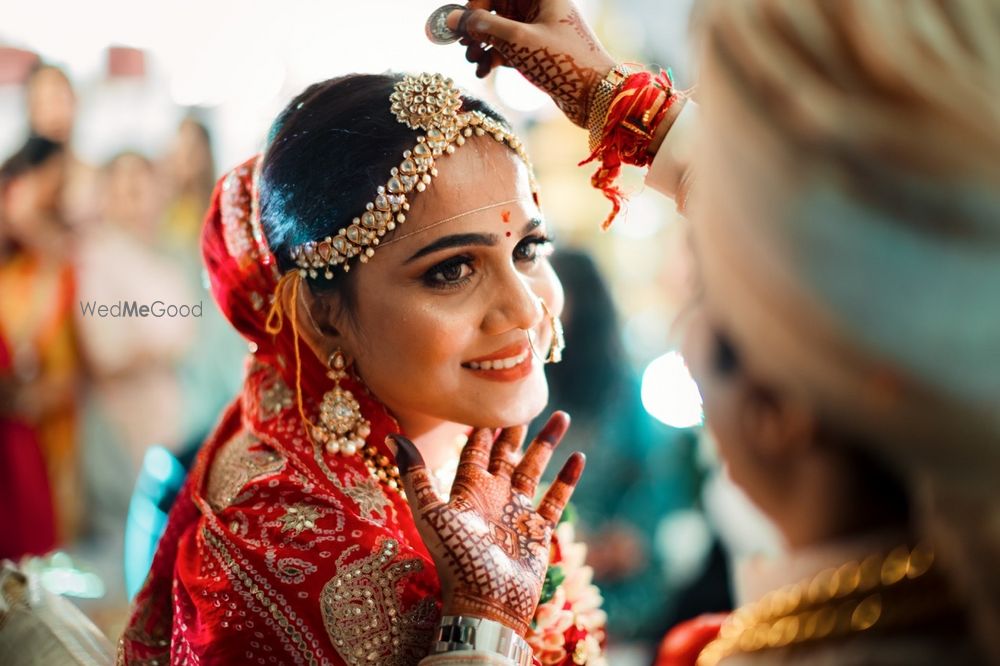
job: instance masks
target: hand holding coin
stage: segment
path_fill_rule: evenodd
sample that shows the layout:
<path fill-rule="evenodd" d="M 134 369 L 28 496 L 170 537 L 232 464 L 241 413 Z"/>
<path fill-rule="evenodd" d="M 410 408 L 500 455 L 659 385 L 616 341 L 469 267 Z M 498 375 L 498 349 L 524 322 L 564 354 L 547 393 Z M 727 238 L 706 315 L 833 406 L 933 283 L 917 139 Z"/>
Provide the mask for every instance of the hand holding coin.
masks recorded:
<path fill-rule="evenodd" d="M 504 65 L 515 68 L 527 79 L 549 95 L 570 120 L 581 127 L 586 127 L 590 96 L 595 86 L 616 64 L 585 21 L 573 0 L 471 0 L 468 5 L 457 10 L 451 5 L 438 9 L 431 18 L 437 22 L 442 14 L 445 21 L 440 33 L 447 29 L 450 42 L 454 34 L 460 35 L 459 42 L 466 47 L 466 59 L 477 64 L 476 76 L 484 77 L 497 66 Z"/>

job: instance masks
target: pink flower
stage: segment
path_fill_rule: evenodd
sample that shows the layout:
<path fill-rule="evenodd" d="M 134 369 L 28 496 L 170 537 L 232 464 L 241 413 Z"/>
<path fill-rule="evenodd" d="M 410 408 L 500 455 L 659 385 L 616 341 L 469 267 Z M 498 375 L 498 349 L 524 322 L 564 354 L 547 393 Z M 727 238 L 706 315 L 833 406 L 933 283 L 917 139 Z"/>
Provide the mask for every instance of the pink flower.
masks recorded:
<path fill-rule="evenodd" d="M 566 577 L 548 601 L 538 606 L 533 625 L 526 638 L 539 661 L 545 666 L 605 666 L 601 645 L 603 641 L 606 616 L 601 606 L 603 600 L 597 587 L 592 584 L 593 570 L 584 564 L 586 557 L 586 548 L 583 544 L 575 542 L 573 526 L 567 522 L 559 525 L 553 538 L 552 559 L 551 564 L 558 564 Z"/>

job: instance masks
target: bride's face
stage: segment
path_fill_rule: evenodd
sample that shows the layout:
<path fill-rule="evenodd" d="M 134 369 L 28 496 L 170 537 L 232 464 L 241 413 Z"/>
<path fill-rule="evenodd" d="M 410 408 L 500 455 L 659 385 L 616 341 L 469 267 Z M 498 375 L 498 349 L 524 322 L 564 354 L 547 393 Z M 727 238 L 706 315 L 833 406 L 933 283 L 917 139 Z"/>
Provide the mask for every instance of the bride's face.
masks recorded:
<path fill-rule="evenodd" d="M 554 336 L 549 320 L 542 311 L 541 299 L 555 316 L 563 310 L 563 288 L 549 263 L 548 225 L 532 200 L 527 168 L 511 150 L 489 138 L 475 138 L 437 162 L 439 174 L 425 192 L 416 196 L 404 223 L 369 262 L 354 267 L 354 309 L 350 314 L 331 307 L 332 323 L 341 336 L 340 346 L 355 359 L 355 370 L 371 390 L 397 417 L 405 429 L 429 428 L 442 421 L 495 428 L 527 422 L 539 414 L 547 402 L 548 390 L 541 360 L 532 354 L 527 339 L 530 330 L 539 354 L 546 355 Z M 442 224 L 434 224 L 457 215 L 462 216 Z M 516 198 L 515 202 L 489 207 Z"/>

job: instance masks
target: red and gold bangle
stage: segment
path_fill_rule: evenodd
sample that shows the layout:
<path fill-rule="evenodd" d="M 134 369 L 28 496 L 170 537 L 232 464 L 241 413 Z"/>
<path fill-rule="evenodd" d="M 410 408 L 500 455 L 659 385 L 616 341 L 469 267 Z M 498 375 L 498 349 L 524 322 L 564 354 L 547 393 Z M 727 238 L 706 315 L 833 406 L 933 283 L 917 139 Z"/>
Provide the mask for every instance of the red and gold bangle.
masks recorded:
<path fill-rule="evenodd" d="M 645 71 L 629 74 L 619 85 L 609 105 L 599 140 L 588 158 L 579 164 L 584 165 L 595 160 L 600 160 L 600 166 L 591 179 L 593 186 L 601 190 L 612 203 L 613 211 L 602 224 L 603 229 L 609 228 L 620 210 L 625 195 L 615 184 L 623 163 L 638 166 L 647 166 L 653 159 L 648 150 L 657 129 L 672 105 L 680 96 L 668 72 L 661 70 L 656 74 Z"/>

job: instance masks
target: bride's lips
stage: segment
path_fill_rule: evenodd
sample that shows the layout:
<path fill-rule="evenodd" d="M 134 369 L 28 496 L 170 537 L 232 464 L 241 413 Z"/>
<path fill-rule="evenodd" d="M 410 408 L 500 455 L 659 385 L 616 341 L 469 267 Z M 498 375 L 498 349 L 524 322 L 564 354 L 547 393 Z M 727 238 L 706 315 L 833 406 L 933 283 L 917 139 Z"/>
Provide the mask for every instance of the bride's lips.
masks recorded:
<path fill-rule="evenodd" d="M 529 375 L 532 371 L 534 364 L 534 359 L 527 341 L 509 345 L 497 350 L 488 355 L 462 363 L 462 367 L 485 379 L 506 382 L 516 381 Z"/>

